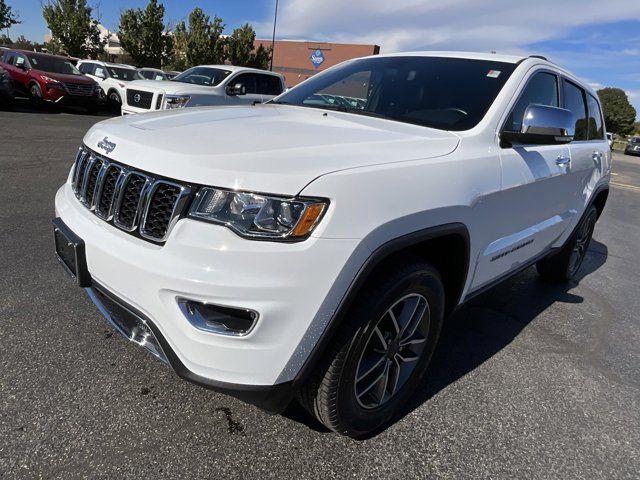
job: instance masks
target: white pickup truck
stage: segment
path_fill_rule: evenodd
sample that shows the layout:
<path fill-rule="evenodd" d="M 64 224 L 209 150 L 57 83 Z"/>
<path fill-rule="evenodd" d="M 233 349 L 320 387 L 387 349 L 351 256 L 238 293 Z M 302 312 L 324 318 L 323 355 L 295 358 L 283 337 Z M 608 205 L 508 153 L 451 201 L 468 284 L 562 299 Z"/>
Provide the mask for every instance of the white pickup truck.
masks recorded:
<path fill-rule="evenodd" d="M 127 88 L 122 110 L 122 115 L 160 110 L 188 107 L 222 105 L 239 105 L 265 102 L 282 93 L 285 89 L 283 77 L 277 73 L 243 67 L 224 65 L 204 65 L 191 68 L 178 75 L 170 81 L 141 80 L 130 83 Z"/>
<path fill-rule="evenodd" d="M 116 329 L 170 365 L 183 378 L 279 413 L 294 397 L 331 430 L 355 437 L 371 434 L 387 424 L 407 403 L 426 373 L 444 321 L 458 306 L 503 280 L 534 264 L 544 279 L 560 283 L 575 277 L 583 261 L 597 220 L 605 206 L 609 189 L 611 159 L 598 97 L 588 85 L 544 58 L 465 53 L 427 52 L 376 56 L 348 61 L 316 75 L 267 104 L 195 109 L 115 118 L 94 125 L 85 136 L 67 181 L 56 194 L 54 228 L 58 258 Z"/>

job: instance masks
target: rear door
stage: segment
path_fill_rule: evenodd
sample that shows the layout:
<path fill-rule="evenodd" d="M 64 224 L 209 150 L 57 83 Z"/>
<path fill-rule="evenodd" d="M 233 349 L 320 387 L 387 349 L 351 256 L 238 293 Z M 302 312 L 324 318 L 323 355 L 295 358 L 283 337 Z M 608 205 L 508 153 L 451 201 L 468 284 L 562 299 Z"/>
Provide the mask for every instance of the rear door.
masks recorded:
<path fill-rule="evenodd" d="M 606 140 L 601 112 L 598 101 L 577 84 L 563 77 L 563 107 L 569 110 L 573 113 L 575 124 L 575 131 L 574 140 L 569 146 L 571 154 L 571 162 L 568 172 L 571 179 L 572 188 L 571 207 L 578 213 L 572 227 L 576 224 L 590 198 L 592 192 L 604 171 L 608 171 L 610 160 L 610 151 Z"/>
<path fill-rule="evenodd" d="M 477 268 L 472 287 L 479 288 L 529 262 L 548 249 L 562 234 L 572 220 L 572 208 L 568 201 L 568 192 L 572 190 L 571 181 L 567 173 L 571 159 L 568 145 L 501 145 L 499 151 L 502 169 L 502 186 L 501 191 L 486 198 L 487 208 L 495 214 L 486 228 L 490 230 L 489 243 L 484 245 L 479 255 Z M 560 88 L 558 75 L 553 71 L 537 70 L 529 75 L 516 97 L 500 130 L 520 132 L 525 111 L 529 105 L 536 104 L 560 107 Z"/>
<path fill-rule="evenodd" d="M 264 74 L 256 74 L 256 92 L 262 96 L 262 101 L 265 102 L 269 100 L 282 93 L 283 89 L 283 86 L 280 78 L 274 75 Z"/>
<path fill-rule="evenodd" d="M 13 61 L 13 68 L 11 72 L 12 77 L 14 81 L 15 86 L 19 88 L 24 92 L 28 92 L 28 87 L 30 79 L 30 75 L 28 70 L 31 68 L 29 63 L 25 55 L 16 52 Z"/>

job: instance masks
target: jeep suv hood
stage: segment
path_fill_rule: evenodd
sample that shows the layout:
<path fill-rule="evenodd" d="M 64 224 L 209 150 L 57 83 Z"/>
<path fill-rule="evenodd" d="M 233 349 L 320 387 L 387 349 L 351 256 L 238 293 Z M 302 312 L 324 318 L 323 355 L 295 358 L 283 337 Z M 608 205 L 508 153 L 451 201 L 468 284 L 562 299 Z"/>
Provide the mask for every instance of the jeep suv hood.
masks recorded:
<path fill-rule="evenodd" d="M 85 144 L 94 151 L 105 154 L 97 145 L 105 138 L 116 145 L 108 158 L 156 174 L 192 183 L 289 195 L 296 194 L 317 177 L 331 172 L 392 162 L 399 162 L 447 155 L 455 149 L 459 140 L 457 136 L 449 132 L 354 114 L 310 108 L 279 105 L 258 105 L 235 107 L 206 107 L 132 115 L 103 121 L 91 128 L 84 138 Z"/>

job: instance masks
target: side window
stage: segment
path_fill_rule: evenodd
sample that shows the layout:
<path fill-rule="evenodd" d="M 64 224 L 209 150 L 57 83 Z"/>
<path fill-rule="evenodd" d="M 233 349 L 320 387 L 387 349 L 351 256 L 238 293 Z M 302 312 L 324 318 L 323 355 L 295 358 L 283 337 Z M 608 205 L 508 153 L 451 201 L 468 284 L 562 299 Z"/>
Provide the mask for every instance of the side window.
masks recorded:
<path fill-rule="evenodd" d="M 563 81 L 564 87 L 564 103 L 564 108 L 571 111 L 574 117 L 575 127 L 574 140 L 587 140 L 587 112 L 585 102 L 585 95 L 583 90 L 574 84 L 566 80 Z"/>
<path fill-rule="evenodd" d="M 231 85 L 235 85 L 239 83 L 244 85 L 246 89 L 246 94 L 253 94 L 258 93 L 256 89 L 256 78 L 255 80 L 256 74 L 246 73 L 245 74 L 241 74 L 231 80 L 229 84 Z"/>
<path fill-rule="evenodd" d="M 15 60 L 15 66 L 19 67 L 24 66 L 26 66 L 26 60 L 24 56 L 20 55 L 16 55 Z"/>
<path fill-rule="evenodd" d="M 277 77 L 272 75 L 268 75 L 256 74 L 256 85 L 257 93 L 267 95 L 279 95 L 282 91 L 282 87 L 280 79 Z"/>
<path fill-rule="evenodd" d="M 597 139 L 604 139 L 604 131 L 601 111 L 598 102 L 592 95 L 588 94 L 587 99 L 588 112 L 589 116 L 588 121 L 588 140 Z"/>
<path fill-rule="evenodd" d="M 94 64 L 89 63 L 85 63 L 81 65 L 79 69 L 81 73 L 86 74 L 92 74 L 92 73 L 94 69 Z"/>
<path fill-rule="evenodd" d="M 146 79 L 152 79 L 153 77 L 154 72 L 150 71 L 145 71 L 141 72 L 143 77 Z"/>
<path fill-rule="evenodd" d="M 4 62 L 9 65 L 14 65 L 15 56 L 16 55 L 12 52 L 5 54 L 5 58 Z"/>
<path fill-rule="evenodd" d="M 96 66 L 94 75 L 100 78 L 107 78 L 107 76 L 104 68 L 100 66 Z"/>
<path fill-rule="evenodd" d="M 541 72 L 535 74 L 530 79 L 506 121 L 504 130 L 509 131 L 520 132 L 525 112 L 529 105 L 535 104 L 558 107 L 559 105 L 558 95 L 557 76 L 550 73 Z"/>

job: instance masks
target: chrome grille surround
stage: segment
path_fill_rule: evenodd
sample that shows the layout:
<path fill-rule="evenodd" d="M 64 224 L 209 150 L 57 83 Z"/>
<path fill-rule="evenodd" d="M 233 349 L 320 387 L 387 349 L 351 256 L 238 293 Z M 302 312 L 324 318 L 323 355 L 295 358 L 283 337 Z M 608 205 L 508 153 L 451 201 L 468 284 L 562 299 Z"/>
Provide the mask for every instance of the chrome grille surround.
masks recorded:
<path fill-rule="evenodd" d="M 191 197 L 192 189 L 189 185 L 157 177 L 153 175 L 108 159 L 81 146 L 77 154 L 71 179 L 71 184 L 75 195 L 81 203 L 98 217 L 119 229 L 155 243 L 165 242 L 174 224 L 179 219 Z"/>

